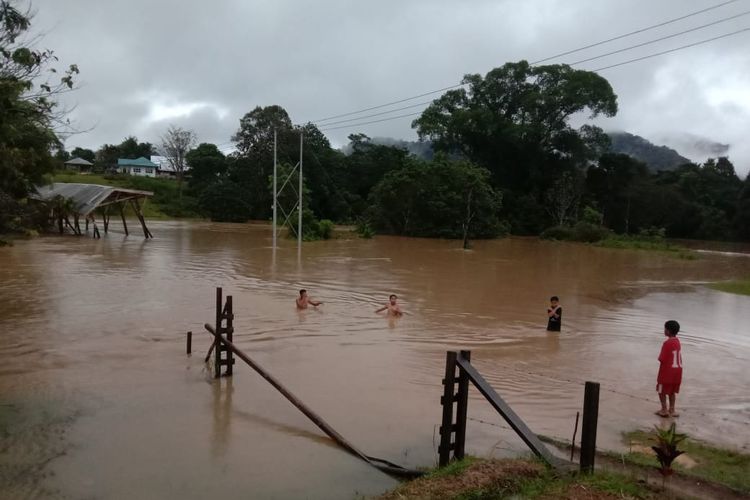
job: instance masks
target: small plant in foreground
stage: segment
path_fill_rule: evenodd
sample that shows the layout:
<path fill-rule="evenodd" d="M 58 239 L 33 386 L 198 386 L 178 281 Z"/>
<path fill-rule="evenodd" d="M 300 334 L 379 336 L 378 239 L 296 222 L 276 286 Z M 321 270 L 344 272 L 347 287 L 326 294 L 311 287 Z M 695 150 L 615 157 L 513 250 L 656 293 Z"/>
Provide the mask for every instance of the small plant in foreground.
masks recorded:
<path fill-rule="evenodd" d="M 656 455 L 660 465 L 658 470 L 662 476 L 666 477 L 673 474 L 672 464 L 676 458 L 685 452 L 677 449 L 678 445 L 687 438 L 687 434 L 681 434 L 676 432 L 676 424 L 673 422 L 667 430 L 656 427 L 656 437 L 657 445 L 652 447 Z"/>

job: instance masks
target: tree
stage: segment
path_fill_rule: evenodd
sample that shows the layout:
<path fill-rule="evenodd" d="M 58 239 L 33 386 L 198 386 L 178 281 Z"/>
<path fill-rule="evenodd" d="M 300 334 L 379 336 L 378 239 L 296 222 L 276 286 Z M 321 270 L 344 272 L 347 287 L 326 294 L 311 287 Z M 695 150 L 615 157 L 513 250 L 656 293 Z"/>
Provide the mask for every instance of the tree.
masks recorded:
<path fill-rule="evenodd" d="M 432 103 L 412 125 L 417 129 L 420 139 L 433 141 L 436 150 L 464 157 L 490 171 L 492 185 L 512 195 L 504 198 L 504 215 L 512 221 L 514 232 L 522 226 L 525 231 L 538 232 L 538 213 L 526 210 L 530 206 L 544 204 L 544 195 L 563 172 L 586 168 L 608 147 L 608 138 L 600 128 L 588 124 L 575 130 L 570 123 L 571 116 L 588 111 L 590 119 L 600 114 L 611 116 L 617 112 L 616 96 L 607 80 L 595 73 L 571 68 L 565 64 L 533 67 L 525 60 L 495 68 L 483 77 L 477 74 L 466 75 L 463 80 L 465 87 L 448 91 Z"/>
<path fill-rule="evenodd" d="M 210 185 L 216 182 L 226 174 L 227 170 L 227 164 L 226 157 L 218 148 L 215 144 L 201 143 L 195 148 L 189 151 L 185 157 L 187 163 L 190 167 L 191 173 L 188 185 L 194 193 L 199 194 Z"/>
<path fill-rule="evenodd" d="M 51 152 L 62 147 L 55 130 L 65 124 L 65 110 L 58 108 L 57 97 L 62 93 L 73 89 L 73 78 L 78 72 L 77 66 L 71 65 L 60 75 L 52 65 L 56 59 L 52 51 L 33 49 L 22 37 L 31 27 L 31 18 L 28 12 L 22 12 L 16 8 L 15 2 L 2 0 L 0 4 L 0 196 L 3 200 L 4 210 L 25 211 L 19 201 L 27 196 L 42 182 L 44 174 L 52 171 L 56 163 Z M 0 232 L 19 229 L 0 222 Z M 51 80 L 44 79 L 46 75 L 50 75 Z"/>
<path fill-rule="evenodd" d="M 166 133 L 162 138 L 162 147 L 169 163 L 177 174 L 178 186 L 178 198 L 181 202 L 182 196 L 182 185 L 184 173 L 186 166 L 186 155 L 192 149 L 196 142 L 196 135 L 193 131 L 170 125 Z"/>
<path fill-rule="evenodd" d="M 130 159 L 134 159 L 142 157 L 149 158 L 155 151 L 154 147 L 151 143 L 145 142 L 138 142 L 138 139 L 134 136 L 129 136 L 121 142 L 118 146 L 120 158 Z"/>
<path fill-rule="evenodd" d="M 553 65 L 533 67 L 526 61 L 506 64 L 489 72 L 483 79 L 479 74 L 465 75 L 463 82 L 467 87 L 449 91 L 432 103 L 413 124 L 421 139 L 431 139 L 438 150 L 461 153 L 467 158 L 490 170 L 497 185 L 513 188 L 529 188 L 555 168 L 549 168 L 550 160 L 573 159 L 577 163 L 597 158 L 601 151 L 603 136 L 601 130 L 590 125 L 582 130 L 574 130 L 568 121 L 572 115 L 588 110 L 592 119 L 598 115 L 613 116 L 617 110 L 616 96 L 607 80 L 593 72 L 573 69 L 566 65 Z"/>
<path fill-rule="evenodd" d="M 734 227 L 738 238 L 744 241 L 750 241 L 750 172 L 745 179 L 737 201 L 736 216 L 735 214 Z"/>
<path fill-rule="evenodd" d="M 581 191 L 580 184 L 571 172 L 565 172 L 553 185 L 547 193 L 546 198 L 547 203 L 545 207 L 557 226 L 561 226 L 566 222 L 574 220 L 578 205 Z"/>
<path fill-rule="evenodd" d="M 94 151 L 90 149 L 80 148 L 82 147 L 76 147 L 70 152 L 71 156 L 75 158 L 78 157 L 93 163 L 96 159 L 96 155 Z"/>
<path fill-rule="evenodd" d="M 490 238 L 498 235 L 502 229 L 498 216 L 502 198 L 489 185 L 489 172 L 466 161 L 449 160 L 443 155 L 430 162 L 412 159 L 402 168 L 388 172 L 373 190 L 371 197 L 373 209 L 373 221 L 377 228 L 385 232 L 399 235 L 456 238 L 463 238 L 466 243 L 469 238 Z"/>

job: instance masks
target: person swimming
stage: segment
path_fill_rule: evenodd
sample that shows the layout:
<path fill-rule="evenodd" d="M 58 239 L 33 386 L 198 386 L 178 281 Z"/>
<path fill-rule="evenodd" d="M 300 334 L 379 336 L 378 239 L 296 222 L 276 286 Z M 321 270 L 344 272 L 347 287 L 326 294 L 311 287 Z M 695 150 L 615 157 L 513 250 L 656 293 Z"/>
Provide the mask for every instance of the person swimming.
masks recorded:
<path fill-rule="evenodd" d="M 400 307 L 397 303 L 397 297 L 394 293 L 389 296 L 389 302 L 374 312 L 379 313 L 387 310 L 387 316 L 401 317 L 404 313 Z"/>
<path fill-rule="evenodd" d="M 316 301 L 311 299 L 308 295 L 306 289 L 299 290 L 299 296 L 296 300 L 296 307 L 300 310 L 307 309 L 309 305 L 316 307 L 322 304 L 322 302 Z"/>

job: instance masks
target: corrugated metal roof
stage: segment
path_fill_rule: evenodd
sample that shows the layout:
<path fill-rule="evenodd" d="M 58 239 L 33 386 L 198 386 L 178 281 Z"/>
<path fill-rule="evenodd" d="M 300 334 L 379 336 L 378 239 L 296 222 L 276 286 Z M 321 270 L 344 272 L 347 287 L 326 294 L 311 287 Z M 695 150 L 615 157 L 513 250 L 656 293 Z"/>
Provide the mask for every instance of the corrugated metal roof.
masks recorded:
<path fill-rule="evenodd" d="M 107 201 L 113 201 L 118 198 L 129 195 L 135 195 L 152 196 L 153 192 L 119 188 L 93 184 L 71 183 L 55 183 L 37 188 L 37 194 L 31 198 L 48 201 L 59 195 L 73 200 L 77 212 L 81 215 L 87 215 L 99 206 Z"/>
<path fill-rule="evenodd" d="M 146 167 L 155 168 L 159 166 L 144 157 L 140 157 L 136 159 L 118 159 L 118 166 L 125 166 Z"/>
<path fill-rule="evenodd" d="M 65 165 L 72 165 L 87 166 L 91 166 L 94 164 L 77 156 L 76 158 L 74 158 L 64 162 Z"/>

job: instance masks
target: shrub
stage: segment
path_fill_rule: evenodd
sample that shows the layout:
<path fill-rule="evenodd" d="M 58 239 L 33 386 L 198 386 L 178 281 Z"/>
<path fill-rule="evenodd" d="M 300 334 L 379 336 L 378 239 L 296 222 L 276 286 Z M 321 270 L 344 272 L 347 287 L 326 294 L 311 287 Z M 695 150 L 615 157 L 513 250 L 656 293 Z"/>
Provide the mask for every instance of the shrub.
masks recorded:
<path fill-rule="evenodd" d="M 609 237 L 611 233 L 608 229 L 600 225 L 584 222 L 580 222 L 573 226 L 557 226 L 551 227 L 542 232 L 540 236 L 543 239 L 566 241 L 575 241 L 592 243 L 600 241 Z"/>
<path fill-rule="evenodd" d="M 360 237 L 366 239 L 370 239 L 374 237 L 376 231 L 372 227 L 369 222 L 364 220 L 358 221 L 356 226 L 355 231 Z"/>
<path fill-rule="evenodd" d="M 318 232 L 321 239 L 328 240 L 333 236 L 334 224 L 330 219 L 324 219 L 319 222 Z"/>

